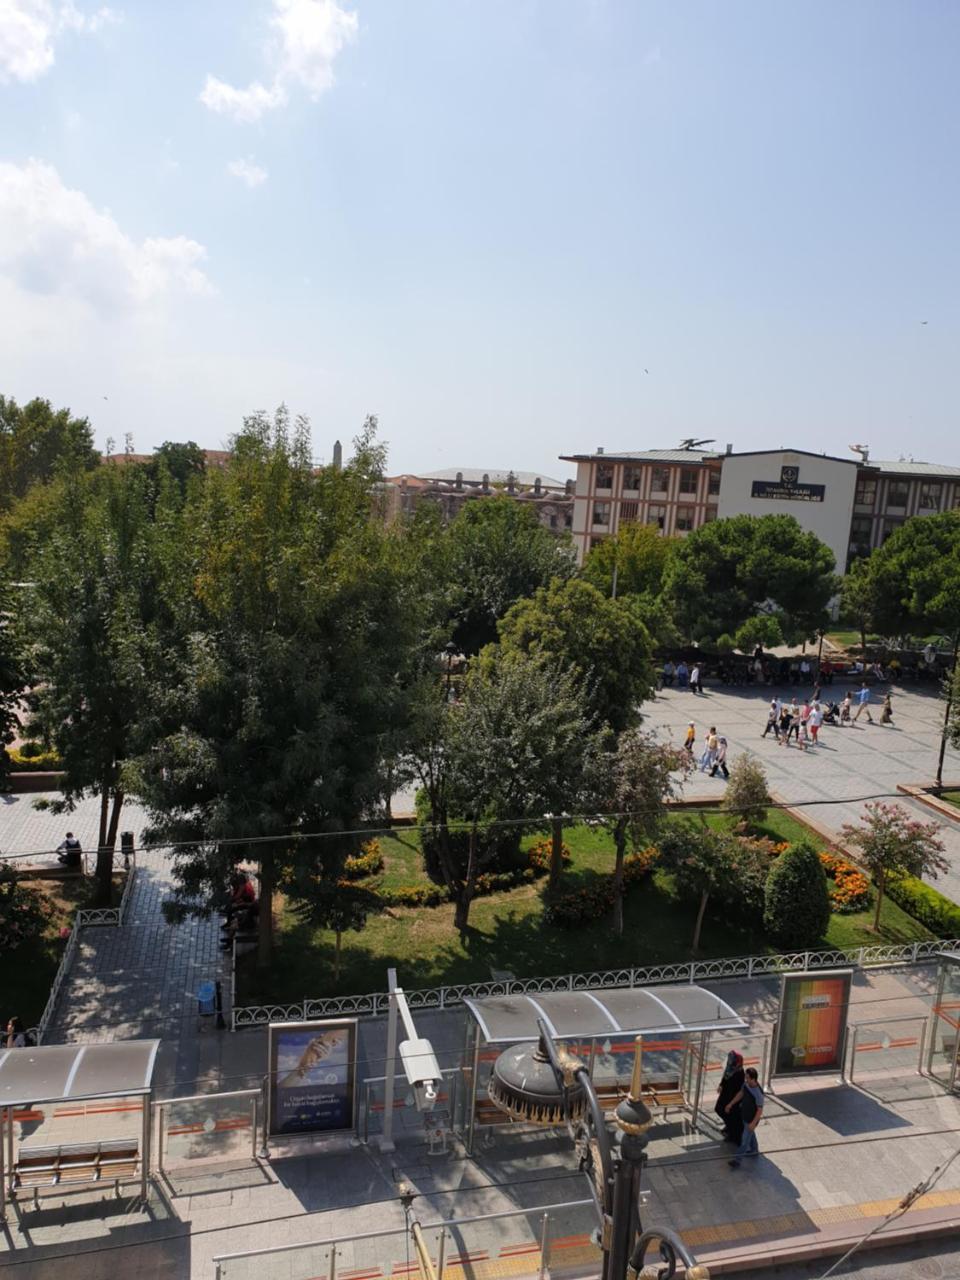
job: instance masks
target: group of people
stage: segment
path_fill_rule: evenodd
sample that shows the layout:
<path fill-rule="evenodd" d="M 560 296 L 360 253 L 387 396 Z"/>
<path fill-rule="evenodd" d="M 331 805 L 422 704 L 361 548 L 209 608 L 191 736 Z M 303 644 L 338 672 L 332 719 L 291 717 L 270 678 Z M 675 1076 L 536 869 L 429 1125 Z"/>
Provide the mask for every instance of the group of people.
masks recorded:
<path fill-rule="evenodd" d="M 664 662 L 661 672 L 661 687 L 672 687 L 675 683 L 678 688 L 689 688 L 692 693 L 703 694 L 702 678 L 703 674 L 702 665 L 699 661 L 688 667 L 687 663 L 682 659 L 675 665 L 670 658 Z"/>
<path fill-rule="evenodd" d="M 756 1068 L 750 1067 L 744 1068 L 742 1054 L 732 1050 L 727 1055 L 714 1109 L 722 1124 L 724 1140 L 736 1145 L 737 1150 L 728 1162 L 731 1168 L 738 1169 L 744 1157 L 756 1157 L 759 1153 L 756 1129 L 761 1119 L 765 1102 L 765 1096 Z"/>
<path fill-rule="evenodd" d="M 789 746 L 792 738 L 800 750 L 817 744 L 819 731 L 823 723 L 842 727 L 855 724 L 864 713 L 869 723 L 874 723 L 870 710 L 871 695 L 869 687 L 865 682 L 855 696 L 848 691 L 840 703 L 828 700 L 821 703 L 819 686 L 815 687 L 812 696 L 801 701 L 795 698 L 787 700 L 774 697 L 767 708 L 765 725 L 761 734 L 762 739 L 772 732 L 779 745 Z M 889 690 L 884 696 L 879 723 L 886 725 L 893 724 L 891 696 Z"/>
<path fill-rule="evenodd" d="M 697 762 L 701 772 L 709 772 L 710 776 L 715 777 L 719 771 L 725 779 L 730 778 L 727 762 L 728 743 L 726 737 L 718 734 L 715 726 L 710 726 L 705 736 L 703 749 Z M 696 759 L 696 724 L 691 721 L 688 726 L 683 747 L 684 752 L 691 762 Z"/>

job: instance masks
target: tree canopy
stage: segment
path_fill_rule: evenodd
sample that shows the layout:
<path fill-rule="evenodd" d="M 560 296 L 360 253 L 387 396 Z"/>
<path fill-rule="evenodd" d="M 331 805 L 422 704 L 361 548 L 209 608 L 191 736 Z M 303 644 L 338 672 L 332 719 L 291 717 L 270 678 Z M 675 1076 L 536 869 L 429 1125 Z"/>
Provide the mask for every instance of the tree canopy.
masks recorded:
<path fill-rule="evenodd" d="M 742 624 L 756 613 L 768 613 L 777 619 L 784 639 L 790 644 L 813 636 L 827 621 L 827 605 L 838 589 L 833 553 L 812 533 L 804 531 L 794 517 L 785 515 L 753 516 L 740 515 L 709 522 L 687 535 L 675 548 L 666 567 L 665 587 L 680 626 L 691 639 L 703 640 L 736 633 Z"/>
<path fill-rule="evenodd" d="M 99 455 L 94 447 L 92 429 L 87 419 L 73 417 L 68 408 L 54 410 L 49 401 L 37 397 L 21 407 L 14 399 L 0 395 L 0 512 L 8 510 L 16 500 L 23 497 L 34 484 L 49 482 L 61 467 L 91 469 L 99 464 Z"/>
<path fill-rule="evenodd" d="M 875 550 L 869 561 L 869 574 L 872 587 L 870 605 L 874 625 L 881 634 L 888 636 L 941 631 L 953 637 L 960 633 L 960 510 L 935 515 L 914 517 L 895 530 L 881 547 Z"/>

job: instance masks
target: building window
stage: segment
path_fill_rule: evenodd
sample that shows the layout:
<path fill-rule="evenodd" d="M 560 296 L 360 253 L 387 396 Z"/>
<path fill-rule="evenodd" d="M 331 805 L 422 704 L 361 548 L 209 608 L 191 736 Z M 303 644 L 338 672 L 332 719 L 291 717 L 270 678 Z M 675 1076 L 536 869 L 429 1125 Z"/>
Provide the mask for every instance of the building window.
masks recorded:
<path fill-rule="evenodd" d="M 551 529 L 557 529 L 557 518 L 556 514 L 551 514 L 549 517 L 549 525 Z"/>
<path fill-rule="evenodd" d="M 593 508 L 592 524 L 595 526 L 604 526 L 609 525 L 611 503 L 598 501 L 594 503 Z"/>
<path fill-rule="evenodd" d="M 692 468 L 682 468 L 680 473 L 679 492 L 685 494 L 696 494 L 697 490 L 698 476 L 697 470 Z"/>
<path fill-rule="evenodd" d="M 920 484 L 919 510 L 939 510 L 941 504 L 942 486 L 940 482 L 929 482 Z"/>
<path fill-rule="evenodd" d="M 710 522 L 716 519 L 718 514 L 717 507 L 709 506 L 705 510 L 704 523 Z"/>
<path fill-rule="evenodd" d="M 647 524 L 656 525 L 661 531 L 664 529 L 666 518 L 666 507 L 662 505 L 651 504 L 648 508 Z"/>
<path fill-rule="evenodd" d="M 691 531 L 694 527 L 694 508 L 690 506 L 678 506 L 676 514 L 676 527 L 677 531 Z"/>
<path fill-rule="evenodd" d="M 860 517 L 852 518 L 851 527 L 851 535 L 850 539 L 851 545 L 858 553 L 869 551 L 872 533 L 872 521 L 870 517 Z"/>
<path fill-rule="evenodd" d="M 623 523 L 635 522 L 637 520 L 639 505 L 638 501 L 623 501 L 620 507 L 620 522 Z"/>
<path fill-rule="evenodd" d="M 629 490 L 640 490 L 642 481 L 642 467 L 629 466 L 625 468 L 624 479 L 624 489 Z"/>
<path fill-rule="evenodd" d="M 669 468 L 655 465 L 652 472 L 652 481 L 651 488 L 653 492 L 667 492 L 669 485 Z"/>
<path fill-rule="evenodd" d="M 572 513 L 567 512 L 564 517 L 564 526 L 567 530 L 572 528 Z"/>
<path fill-rule="evenodd" d="M 714 496 L 718 495 L 720 491 L 721 475 L 719 470 L 712 469 L 709 471 L 708 490 L 709 495 Z"/>
<path fill-rule="evenodd" d="M 857 478 L 855 494 L 855 505 L 873 507 L 876 499 L 877 480 L 875 476 L 868 476 L 862 475 Z"/>
<path fill-rule="evenodd" d="M 603 464 L 598 464 L 596 472 L 596 489 L 612 489 L 613 485 L 613 470 L 612 466 Z"/>
<path fill-rule="evenodd" d="M 907 481 L 893 480 L 889 483 L 887 495 L 887 508 L 904 508 L 908 505 L 909 493 L 909 485 Z"/>

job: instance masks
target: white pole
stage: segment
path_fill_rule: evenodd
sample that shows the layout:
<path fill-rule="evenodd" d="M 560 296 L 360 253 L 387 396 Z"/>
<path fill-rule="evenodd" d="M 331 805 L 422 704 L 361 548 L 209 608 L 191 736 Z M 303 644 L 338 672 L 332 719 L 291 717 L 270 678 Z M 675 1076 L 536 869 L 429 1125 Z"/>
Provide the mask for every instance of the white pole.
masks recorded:
<path fill-rule="evenodd" d="M 396 970 L 390 967 L 388 974 L 389 1003 L 387 1053 L 385 1072 L 384 1113 L 383 1129 L 379 1142 L 381 1152 L 389 1153 L 395 1151 L 395 1145 L 392 1139 L 396 1067 L 398 1007 Z"/>

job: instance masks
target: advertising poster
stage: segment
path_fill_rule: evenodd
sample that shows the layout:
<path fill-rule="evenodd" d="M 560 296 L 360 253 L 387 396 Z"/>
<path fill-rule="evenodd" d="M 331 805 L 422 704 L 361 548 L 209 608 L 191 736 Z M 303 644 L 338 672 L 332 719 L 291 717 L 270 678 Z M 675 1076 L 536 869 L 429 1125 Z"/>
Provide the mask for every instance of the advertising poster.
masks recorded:
<path fill-rule="evenodd" d="M 269 1130 L 274 1135 L 343 1131 L 354 1128 L 357 1033 L 357 1019 L 338 1019 L 303 1023 L 270 1024 L 268 1046 L 271 1087 Z"/>
<path fill-rule="evenodd" d="M 773 1074 L 792 1075 L 820 1072 L 842 1072 L 842 1058 L 852 975 L 850 970 L 816 973 L 796 973 L 783 975 Z"/>

